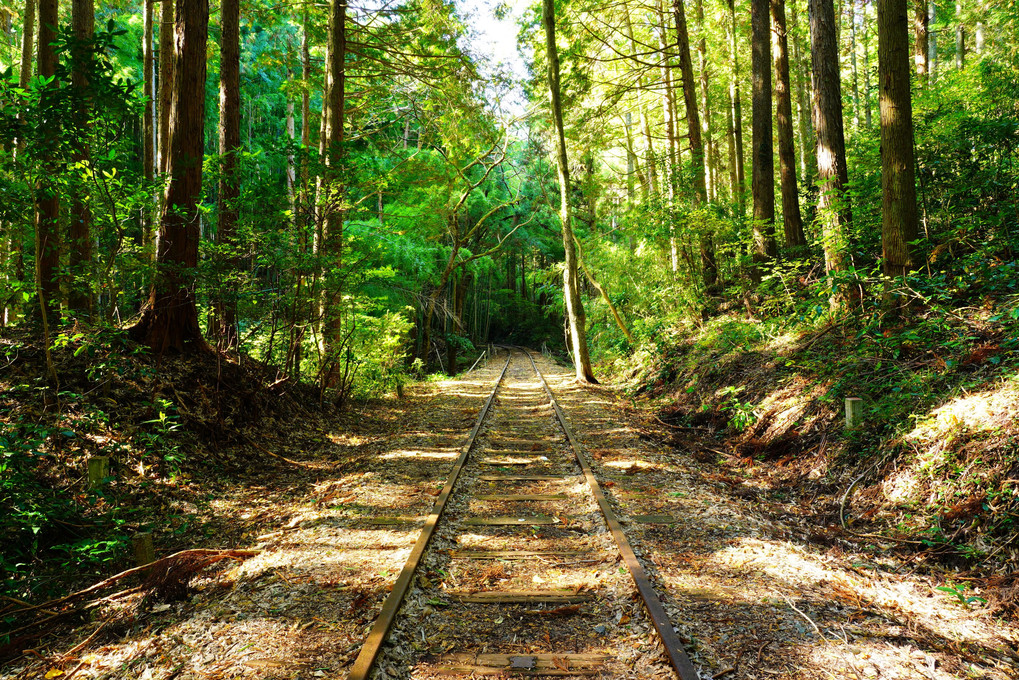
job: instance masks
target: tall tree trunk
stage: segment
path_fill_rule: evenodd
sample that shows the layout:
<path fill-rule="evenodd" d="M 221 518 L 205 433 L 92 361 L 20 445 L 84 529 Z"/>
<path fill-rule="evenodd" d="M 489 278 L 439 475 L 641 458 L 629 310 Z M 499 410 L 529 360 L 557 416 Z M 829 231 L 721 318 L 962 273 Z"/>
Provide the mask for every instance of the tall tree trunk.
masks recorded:
<path fill-rule="evenodd" d="M 814 97 L 814 122 L 819 185 L 818 216 L 822 225 L 826 270 L 832 272 L 845 269 L 848 228 L 852 220 L 851 207 L 848 194 L 848 174 L 846 160 L 840 71 L 833 0 L 809 0 L 808 6 L 811 38 L 812 74 Z"/>
<path fill-rule="evenodd" d="M 915 69 L 919 86 L 927 85 L 929 68 L 928 61 L 929 45 L 928 0 L 912 0 L 914 12 L 913 22 L 914 36 L 914 57 Z"/>
<path fill-rule="evenodd" d="M 150 297 L 150 304 L 132 333 L 159 354 L 167 350 L 188 351 L 208 349 L 200 332 L 195 296 L 195 284 L 200 234 L 200 215 L 198 204 L 202 186 L 202 164 L 204 148 L 206 57 L 209 12 L 208 0 L 177 0 L 174 39 L 171 127 L 171 145 L 168 170 L 169 179 L 162 213 L 156 276 Z"/>
<path fill-rule="evenodd" d="M 714 203 L 717 197 L 716 178 L 717 173 L 714 161 L 714 142 L 712 136 L 712 112 L 709 83 L 709 70 L 707 54 L 707 28 L 704 15 L 703 0 L 697 0 L 695 4 L 698 36 L 697 47 L 700 72 L 699 76 L 701 116 L 701 133 L 703 144 L 705 187 L 705 200 L 709 203 Z"/>
<path fill-rule="evenodd" d="M 676 28 L 680 67 L 686 111 L 688 138 L 691 151 L 691 164 L 693 172 L 694 206 L 700 206 L 708 201 L 705 150 L 697 99 L 697 86 L 694 80 L 688 31 L 683 0 L 673 0 L 673 11 Z M 717 281 L 717 267 L 712 233 L 702 234 L 700 241 L 700 249 L 702 276 L 705 286 L 713 286 Z M 707 50 L 702 35 L 700 48 L 702 56 L 702 70 L 705 66 L 703 50 Z M 706 101 L 707 76 L 705 71 L 702 75 Z M 703 15 L 700 18 L 703 29 Z"/>
<path fill-rule="evenodd" d="M 22 36 L 22 44 L 18 83 L 21 90 L 26 90 L 31 79 L 32 73 L 32 63 L 35 41 L 35 27 L 36 11 L 38 4 L 38 0 L 25 0 Z M 23 228 L 20 224 L 10 224 L 9 229 L 10 242 L 9 251 L 14 271 L 14 278 L 20 282 L 25 280 L 25 271 L 23 241 L 24 237 Z M 10 313 L 9 308 L 18 306 L 17 297 L 11 294 L 9 304 L 5 302 L 3 314 L 6 320 Z M 17 139 L 12 152 L 16 159 L 24 147 L 24 139 Z M 19 123 L 22 115 L 18 113 Z"/>
<path fill-rule="evenodd" d="M 565 139 L 561 99 L 559 59 L 555 36 L 554 0 L 542 0 L 542 21 L 545 33 L 546 52 L 548 63 L 547 79 L 549 88 L 551 109 L 556 137 L 556 155 L 560 188 L 560 210 L 565 256 L 564 279 L 564 296 L 575 364 L 576 377 L 578 381 L 596 383 L 591 366 L 586 339 L 585 316 L 580 294 L 577 256 L 571 222 L 569 170 Z"/>
<path fill-rule="evenodd" d="M 168 171 L 170 149 L 171 113 L 174 78 L 173 68 L 175 59 L 174 52 L 175 13 L 174 6 L 174 0 L 161 0 L 159 55 L 159 172 L 165 175 Z"/>
<path fill-rule="evenodd" d="M 323 317 L 326 321 L 327 353 L 332 361 L 341 349 L 344 337 L 343 292 L 343 246 L 345 212 L 342 206 L 344 190 L 341 168 L 343 152 L 345 112 L 345 63 L 347 50 L 346 19 L 348 6 L 346 0 L 330 0 L 328 57 L 326 62 L 328 93 L 323 114 L 326 118 L 325 139 L 325 183 L 323 187 L 324 194 L 321 200 L 325 204 L 324 251 L 327 256 L 327 267 L 336 271 L 338 275 L 328 283 L 328 293 Z M 331 367 L 324 384 L 330 387 L 333 381 Z"/>
<path fill-rule="evenodd" d="M 928 5 L 928 53 L 927 57 L 928 71 L 928 80 L 931 84 L 937 81 L 938 63 L 938 56 L 937 33 L 934 29 L 937 21 L 937 5 L 935 0 L 929 0 Z"/>
<path fill-rule="evenodd" d="M 90 316 L 94 307 L 94 297 L 92 291 L 92 248 L 91 244 L 92 218 L 86 180 L 82 179 L 75 188 L 70 212 L 69 237 L 69 266 L 71 274 L 69 296 L 69 307 L 73 311 Z M 78 134 L 86 136 L 90 117 L 87 89 L 89 85 L 87 74 L 90 70 L 91 52 L 90 47 L 75 48 L 73 58 L 72 87 L 81 94 L 82 107 L 78 112 L 76 126 Z M 94 34 L 94 0 L 72 0 L 72 31 L 75 39 L 83 46 L 90 43 Z M 80 163 L 87 163 L 90 156 L 88 143 L 81 143 L 74 157 Z"/>
<path fill-rule="evenodd" d="M 812 152 L 814 148 L 814 135 L 811 118 L 810 93 L 810 84 L 807 77 L 808 67 L 804 60 L 800 41 L 798 23 L 798 9 L 799 0 L 789 0 L 790 15 L 791 19 L 792 53 L 793 63 L 791 68 L 795 75 L 795 83 L 797 98 L 797 130 L 799 150 L 800 175 L 804 184 L 810 184 L 816 164 Z"/>
<path fill-rule="evenodd" d="M 915 243 L 918 232 L 918 214 L 916 202 L 912 115 L 909 70 L 908 22 L 906 0 L 878 0 L 879 67 L 882 177 L 882 228 L 883 272 L 890 277 L 904 276 L 919 266 L 920 260 Z"/>
<path fill-rule="evenodd" d="M 148 186 L 154 180 L 156 153 L 155 88 L 155 65 L 153 39 L 154 29 L 154 0 L 144 0 L 143 37 L 143 88 L 144 98 L 143 125 L 143 176 Z M 154 210 L 152 205 L 147 205 L 142 208 L 142 242 L 145 259 L 150 263 L 154 258 Z"/>
<path fill-rule="evenodd" d="M 753 257 L 756 262 L 764 262 L 777 257 L 777 244 L 775 239 L 774 218 L 775 205 L 772 112 L 772 71 L 770 17 L 769 0 L 751 0 L 752 87 L 752 183 L 754 247 Z"/>
<path fill-rule="evenodd" d="M 955 63 L 957 70 L 962 70 L 965 65 L 966 48 L 965 41 L 965 28 L 962 15 L 962 4 L 961 0 L 956 0 L 956 6 L 955 10 L 956 18 L 956 46 Z"/>
<path fill-rule="evenodd" d="M 726 133 L 728 157 L 730 198 L 735 205 L 739 204 L 739 194 L 740 190 L 737 169 L 737 158 L 735 138 L 735 126 L 733 116 L 733 105 L 732 92 L 731 88 L 727 91 L 726 114 Z"/>
<path fill-rule="evenodd" d="M 858 65 L 857 53 L 858 49 L 856 31 L 857 20 L 856 15 L 856 0 L 850 0 L 848 8 L 848 16 L 850 24 L 850 61 L 852 80 L 853 122 L 854 130 L 859 130 L 861 122 L 860 111 L 860 95 Z"/>
<path fill-rule="evenodd" d="M 663 4 L 660 0 L 657 8 L 659 29 L 658 33 L 660 50 L 662 55 L 662 102 L 663 119 L 666 129 L 667 155 L 662 164 L 662 177 L 667 189 L 668 220 L 671 269 L 674 275 L 679 271 L 679 246 L 676 234 L 676 224 L 677 190 L 679 170 L 678 147 L 677 139 L 678 131 L 678 123 L 675 115 L 676 107 L 674 82 L 671 63 L 672 57 L 668 36 L 668 20 L 665 15 Z"/>
<path fill-rule="evenodd" d="M 799 203 L 796 169 L 796 157 L 793 140 L 792 106 L 788 54 L 788 45 L 785 9 L 785 0 L 771 0 L 771 5 L 774 27 L 774 47 L 776 82 L 775 86 L 776 104 L 776 121 L 779 156 L 785 242 L 786 246 L 792 248 L 799 248 L 806 245 Z"/>
<path fill-rule="evenodd" d="M 223 264 L 232 270 L 237 263 L 231 252 L 235 246 L 240 191 L 237 162 L 241 149 L 240 52 L 240 0 L 221 0 L 220 91 L 219 148 L 221 159 L 218 189 L 218 205 L 219 221 L 215 242 L 230 253 Z M 217 347 L 222 350 L 237 349 L 239 338 L 236 297 L 227 286 L 222 286 L 214 302 L 212 326 L 210 330 Z"/>
<path fill-rule="evenodd" d="M 869 94 L 871 90 L 869 48 L 869 19 L 867 15 L 867 7 L 866 0 L 861 0 L 862 17 L 861 22 L 863 54 L 863 80 L 864 86 L 862 102 L 864 109 L 864 119 L 865 127 L 869 130 L 872 126 L 872 114 L 870 106 L 870 99 Z"/>
<path fill-rule="evenodd" d="M 35 44 L 34 40 L 35 28 L 36 10 L 39 4 L 39 0 L 25 0 L 23 23 L 21 56 L 19 72 L 19 89 L 26 90 L 32 76 L 32 62 Z M 23 147 L 23 140 L 18 140 L 18 144 L 15 150 L 17 154 L 17 147 Z"/>
<path fill-rule="evenodd" d="M 745 214 L 744 200 L 745 190 L 745 181 L 742 104 L 739 84 L 741 75 L 739 71 L 739 46 L 737 37 L 735 9 L 733 0 L 728 0 L 728 5 L 730 17 L 729 28 L 730 50 L 732 69 L 732 75 L 730 83 L 730 94 L 734 123 L 734 138 L 736 150 L 736 166 L 738 191 L 737 200 L 739 210 L 741 215 Z"/>
<path fill-rule="evenodd" d="M 35 204 L 36 256 L 36 274 L 37 284 L 47 316 L 56 314 L 59 308 L 60 289 L 57 273 L 59 269 L 59 189 L 54 177 L 55 169 L 52 165 L 57 159 L 49 158 L 44 161 L 45 170 L 36 183 Z M 58 56 L 53 45 L 57 37 L 56 31 L 58 22 L 58 0 L 39 0 L 39 25 L 38 70 L 40 77 L 55 77 Z M 62 123 L 48 119 L 45 124 L 54 128 Z"/>

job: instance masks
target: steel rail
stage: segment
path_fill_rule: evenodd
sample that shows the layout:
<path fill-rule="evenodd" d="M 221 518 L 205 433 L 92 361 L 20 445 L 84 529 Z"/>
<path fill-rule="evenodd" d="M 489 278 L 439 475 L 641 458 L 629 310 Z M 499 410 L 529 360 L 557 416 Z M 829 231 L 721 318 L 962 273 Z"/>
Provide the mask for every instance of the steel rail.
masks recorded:
<path fill-rule="evenodd" d="M 571 445 L 584 475 L 598 503 L 602 513 L 641 596 L 654 626 L 657 631 L 672 665 L 680 680 L 699 680 L 700 676 L 687 655 L 666 611 L 643 566 L 637 558 L 623 530 L 621 525 L 596 478 L 576 437 L 545 378 L 539 370 L 529 351 L 523 350 L 529 359 L 535 372 L 540 379 L 561 426 Z"/>
<path fill-rule="evenodd" d="M 509 357 L 489 396 L 483 406 L 465 444 L 462 447 L 453 469 L 436 501 L 430 514 L 409 557 L 397 579 L 361 649 L 348 676 L 348 680 L 366 680 L 383 644 L 412 581 L 415 571 L 434 532 L 455 484 L 466 462 L 468 456 L 510 363 Z"/>

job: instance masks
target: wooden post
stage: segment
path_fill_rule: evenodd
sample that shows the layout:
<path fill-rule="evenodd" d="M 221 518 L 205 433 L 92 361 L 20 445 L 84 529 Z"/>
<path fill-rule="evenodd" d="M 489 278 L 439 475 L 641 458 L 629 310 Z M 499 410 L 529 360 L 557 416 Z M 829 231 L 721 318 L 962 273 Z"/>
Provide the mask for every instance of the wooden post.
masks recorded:
<path fill-rule="evenodd" d="M 862 398 L 848 397 L 845 400 L 845 424 L 847 429 L 853 429 L 858 427 L 862 424 L 863 418 L 863 402 Z"/>
<path fill-rule="evenodd" d="M 137 532 L 132 537 L 133 550 L 137 566 L 144 566 L 155 561 L 153 537 L 151 532 Z"/>
<path fill-rule="evenodd" d="M 109 476 L 109 456 L 94 456 L 89 458 L 87 462 L 88 468 L 88 488 L 95 488 L 102 484 L 103 480 Z"/>

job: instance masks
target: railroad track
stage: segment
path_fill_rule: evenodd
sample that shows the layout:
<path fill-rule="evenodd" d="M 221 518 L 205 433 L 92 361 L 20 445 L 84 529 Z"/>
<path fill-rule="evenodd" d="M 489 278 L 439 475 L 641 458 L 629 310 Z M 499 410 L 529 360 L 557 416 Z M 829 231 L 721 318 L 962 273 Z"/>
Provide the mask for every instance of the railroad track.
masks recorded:
<path fill-rule="evenodd" d="M 409 557 L 351 669 L 348 679 L 470 677 L 493 675 L 521 675 L 535 677 L 593 676 L 611 678 L 700 678 L 587 461 L 556 399 L 529 353 L 513 348 Z M 665 654 L 647 653 L 657 643 Z"/>

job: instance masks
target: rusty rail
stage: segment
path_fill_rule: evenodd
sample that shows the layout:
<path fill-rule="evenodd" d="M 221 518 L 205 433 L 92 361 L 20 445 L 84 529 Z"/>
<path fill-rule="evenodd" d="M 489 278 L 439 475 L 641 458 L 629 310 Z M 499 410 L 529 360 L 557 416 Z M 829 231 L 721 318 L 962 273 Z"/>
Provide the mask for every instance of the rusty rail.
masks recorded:
<path fill-rule="evenodd" d="M 598 503 L 602 513 L 633 579 L 654 626 L 657 631 L 672 665 L 680 680 L 699 680 L 700 676 L 687 655 L 666 611 L 643 566 L 637 558 L 609 502 L 597 480 L 576 437 L 545 378 L 538 369 L 529 351 L 523 350 L 529 359 L 535 372 L 540 379 L 561 426 L 571 445 L 584 475 Z"/>
<path fill-rule="evenodd" d="M 465 443 L 451 473 L 434 505 L 432 510 L 410 555 L 384 604 L 376 621 L 365 640 L 348 676 L 348 680 L 366 680 L 413 579 L 414 573 L 437 526 L 438 522 L 488 412 L 505 375 L 510 362 L 508 358 Z"/>

